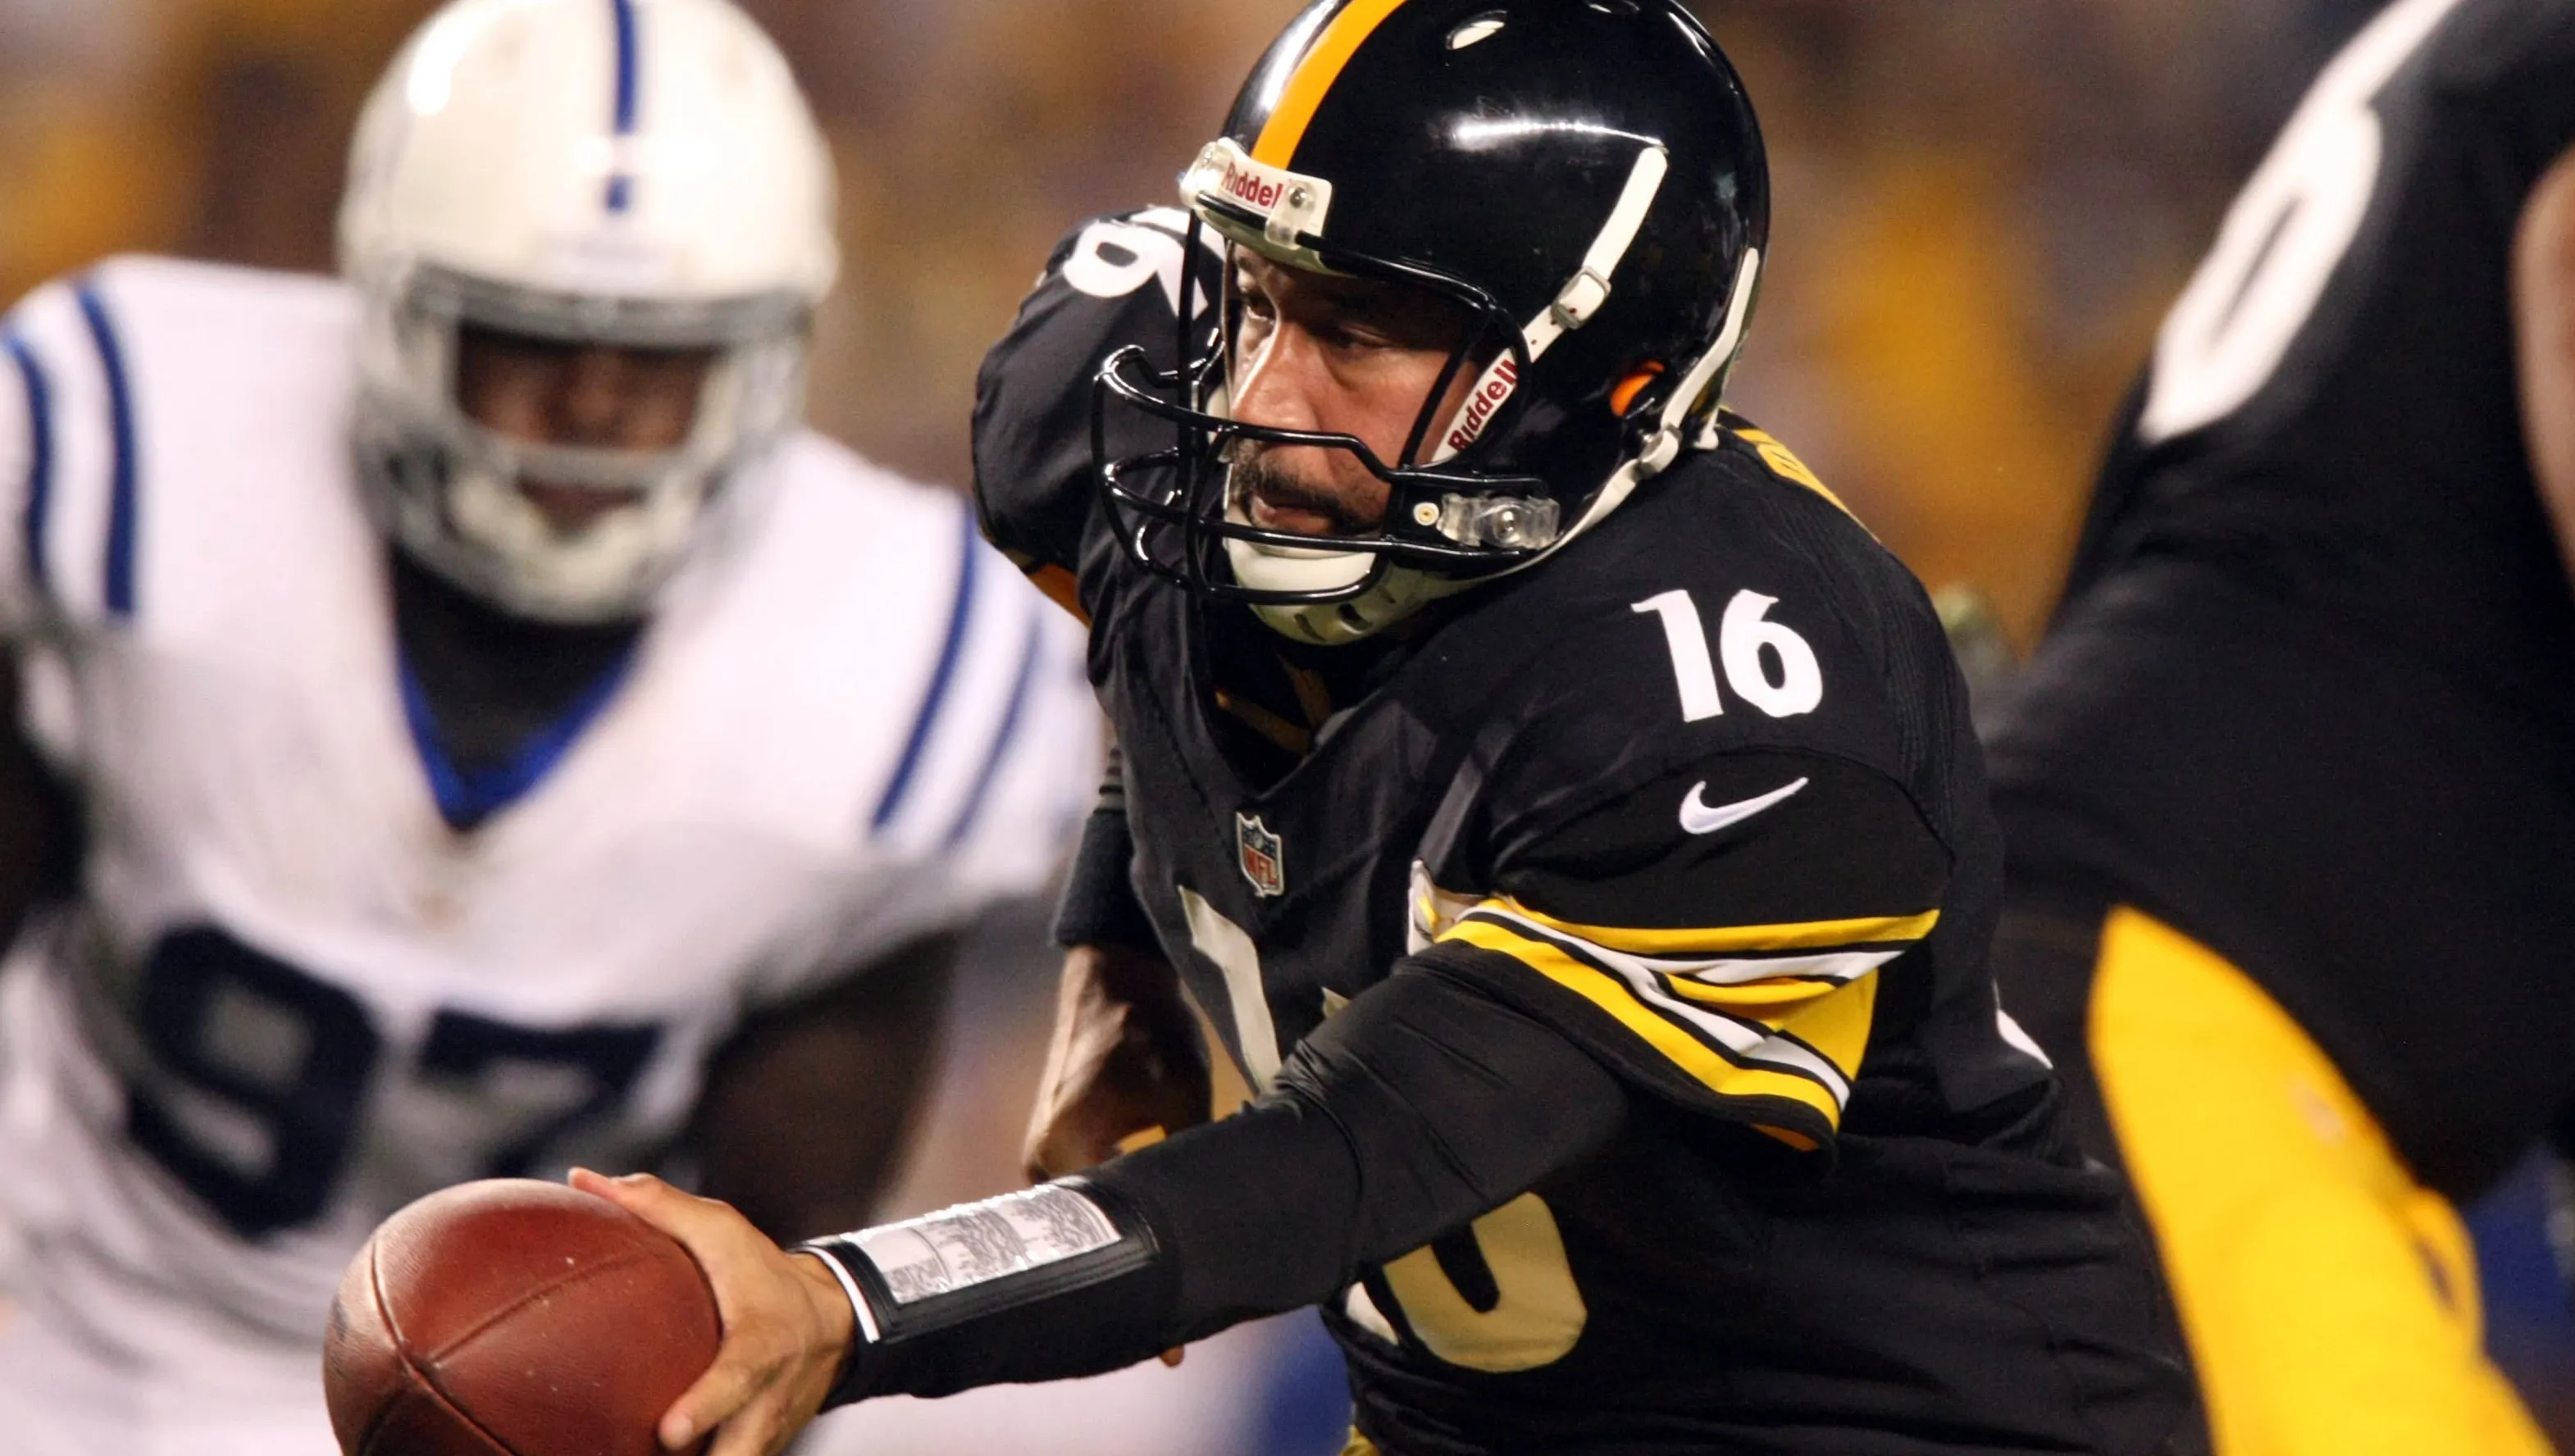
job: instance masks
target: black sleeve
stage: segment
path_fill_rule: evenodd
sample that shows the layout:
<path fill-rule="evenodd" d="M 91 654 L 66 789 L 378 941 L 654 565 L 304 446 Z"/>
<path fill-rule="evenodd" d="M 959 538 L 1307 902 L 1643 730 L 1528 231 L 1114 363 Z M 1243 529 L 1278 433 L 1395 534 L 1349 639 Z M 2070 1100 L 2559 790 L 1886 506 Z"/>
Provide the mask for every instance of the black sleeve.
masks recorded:
<path fill-rule="evenodd" d="M 1143 345 L 1154 368 L 1171 369 L 1179 351 L 1175 305 L 1178 268 L 1187 248 L 1187 218 L 1170 208 L 1086 221 L 1062 239 L 1005 337 L 990 350 L 979 371 L 972 434 L 975 492 L 982 529 L 989 539 L 1063 602 L 1082 572 L 1087 552 L 1100 544 L 1094 537 L 1095 493 L 1091 427 L 1093 381 L 1106 357 L 1129 345 Z M 1113 415 L 1111 444 L 1120 454 L 1138 453 L 1170 442 L 1145 439 L 1146 420 L 1130 411 Z M 1196 297 L 1213 299 L 1219 282 L 1216 251 L 1203 245 L 1194 257 L 1201 271 Z"/>
<path fill-rule="evenodd" d="M 1243 1112 L 1119 1159 L 1080 1179 L 816 1245 L 849 1275 L 879 1337 L 861 1341 L 832 1403 L 885 1394 L 942 1395 L 989 1383 L 1059 1379 L 1116 1369 L 1241 1321 L 1318 1302 L 1371 1268 L 1456 1229 L 1606 1144 L 1624 1123 L 1627 1096 L 1616 1078 L 1551 1028 L 1424 963 L 1408 963 L 1308 1036 L 1283 1068 L 1278 1087 Z M 897 1299 L 896 1281 L 918 1291 L 934 1283 L 900 1272 L 890 1278 L 867 1247 L 909 1247 L 907 1229 L 944 1240 L 943 1219 L 972 1233 L 952 1241 L 1000 1273 Z M 992 1255 L 1010 1218 L 1042 1234 L 1098 1219 L 1091 1232 L 1053 1241 L 1081 1252 L 1050 1262 Z M 1043 1225 L 1023 1210 L 1032 1198 L 1056 1200 Z"/>
<path fill-rule="evenodd" d="M 1160 945 L 1152 922 L 1133 886 L 1134 842 L 1127 812 L 1121 752 L 1114 744 L 1109 752 L 1095 808 L 1087 820 L 1061 896 L 1054 928 L 1055 942 L 1062 946 L 1115 944 L 1160 954 Z"/>

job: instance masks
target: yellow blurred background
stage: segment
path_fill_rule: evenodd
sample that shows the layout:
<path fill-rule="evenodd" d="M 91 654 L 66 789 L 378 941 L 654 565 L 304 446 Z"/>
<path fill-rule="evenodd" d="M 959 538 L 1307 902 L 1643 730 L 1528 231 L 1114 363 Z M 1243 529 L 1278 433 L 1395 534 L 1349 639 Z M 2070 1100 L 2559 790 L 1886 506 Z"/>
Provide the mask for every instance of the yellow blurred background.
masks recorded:
<path fill-rule="evenodd" d="M 1769 133 L 1776 184 L 1773 265 L 1735 403 L 1795 446 L 1933 586 L 1973 580 L 2023 646 L 2043 619 L 2103 425 L 2225 197 L 2325 46 L 2364 6 L 2343 0 L 1702 0 L 1701 11 L 1744 71 Z M 824 322 L 813 408 L 818 423 L 891 465 L 940 481 L 962 479 L 973 368 L 1060 232 L 1078 216 L 1169 198 L 1175 174 L 1219 123 L 1236 82 L 1295 6 L 1291 0 L 749 0 L 795 61 L 833 139 L 843 176 L 850 280 Z M 326 269 L 344 138 L 363 95 L 428 0 L 0 0 L 0 292 L 10 296 L 113 250 L 160 250 L 288 268 Z"/>
<path fill-rule="evenodd" d="M 1988 594 L 2011 641 L 2026 650 L 2045 619 L 2111 414 L 2220 212 L 2314 69 L 2373 7 L 2369 0 L 1694 0 L 1745 76 L 1769 137 L 1775 196 L 1770 270 L 1733 403 L 1794 446 L 1933 588 L 1971 582 Z M 963 483 L 974 370 L 1060 234 L 1082 216 L 1172 199 L 1176 174 L 1220 123 L 1236 85 L 1297 0 L 742 0 L 781 41 L 815 101 L 839 158 L 848 277 L 821 323 L 812 410 L 816 424 L 885 463 L 934 481 Z M 0 296 L 117 251 L 146 249 L 291 269 L 327 270 L 346 135 L 366 90 L 432 0 L 0 0 Z M 1052 999 L 1035 909 L 997 929 L 961 988 L 946 1080 L 898 1204 L 903 1212 L 1009 1187 Z M 1329 1405 L 1334 1374 L 1307 1334 L 1222 1342 L 1187 1373 L 1131 1372 L 1087 1416 L 1055 1397 L 990 1406 L 1014 1449 L 1082 1450 L 1081 1427 L 1122 1453 L 1306 1450 L 1297 1437 L 1213 1437 L 1245 1400 Z M 2558 1313 L 2513 1314 L 2508 1291 L 2552 1282 L 2539 1262 L 2491 1288 L 2495 1318 L 2525 1318 L 2525 1355 L 2514 1367 L 2554 1428 L 2575 1431 L 2575 1336 L 2538 1329 Z M 924 1414 L 870 1409 L 850 1440 L 875 1455 L 978 1449 Z M 1199 1399 L 1202 1426 L 1173 1413 Z"/>

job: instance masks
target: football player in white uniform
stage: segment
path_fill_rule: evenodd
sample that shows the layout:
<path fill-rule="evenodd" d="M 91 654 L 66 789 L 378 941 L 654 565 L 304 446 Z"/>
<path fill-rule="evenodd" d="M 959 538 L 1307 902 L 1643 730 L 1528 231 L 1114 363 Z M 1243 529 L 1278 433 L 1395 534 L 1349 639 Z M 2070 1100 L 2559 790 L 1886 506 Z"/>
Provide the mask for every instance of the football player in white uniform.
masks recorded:
<path fill-rule="evenodd" d="M 0 1442 L 10 1456 L 328 1456 L 317 1349 L 339 1271 L 381 1217 L 431 1188 L 479 1176 L 691 1161 L 704 1184 L 788 1236 L 859 1222 L 887 1170 L 922 1072 L 955 930 L 993 897 L 1036 888 L 1091 796 L 1099 749 L 1077 629 L 978 539 L 966 501 L 893 479 L 798 426 L 808 322 L 836 273 L 830 157 L 781 56 L 726 0 L 457 0 L 412 38 L 362 121 L 343 215 L 340 281 L 123 257 L 25 299 L 0 337 L 0 600 L 22 687 L 0 754 L 0 914 L 24 923 L 0 999 Z"/>

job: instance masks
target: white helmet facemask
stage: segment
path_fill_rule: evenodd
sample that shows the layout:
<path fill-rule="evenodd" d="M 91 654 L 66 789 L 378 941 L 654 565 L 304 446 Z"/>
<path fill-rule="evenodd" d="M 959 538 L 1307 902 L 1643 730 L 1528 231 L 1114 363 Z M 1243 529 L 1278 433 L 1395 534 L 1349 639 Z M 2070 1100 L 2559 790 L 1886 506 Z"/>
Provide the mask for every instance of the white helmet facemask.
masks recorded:
<path fill-rule="evenodd" d="M 732 477 L 794 428 L 802 412 L 807 329 L 804 301 L 788 294 L 708 305 L 539 294 L 422 270 L 405 281 L 394 299 L 370 300 L 356 426 L 360 473 L 380 525 L 403 550 L 450 581 L 521 616 L 568 622 L 609 620 L 643 611 L 697 540 L 702 514 Z M 528 441 L 482 425 L 461 408 L 457 385 L 461 335 L 467 327 L 584 347 L 712 350 L 687 436 L 669 450 L 629 450 Z M 631 496 L 573 530 L 559 530 L 519 487 L 527 481 Z"/>
<path fill-rule="evenodd" d="M 821 134 L 776 45 L 727 0 L 453 0 L 414 33 L 362 116 L 339 221 L 343 272 L 364 299 L 354 434 L 360 477 L 379 525 L 407 555 L 468 591 L 520 616 L 564 622 L 607 621 L 642 613 L 687 555 L 728 482 L 792 431 L 801 419 L 811 318 L 838 274 L 833 165 Z M 638 451 L 524 440 L 477 423 L 459 404 L 460 345 L 467 329 L 577 347 L 711 352 L 687 435 L 673 448 Z M 579 525 L 560 529 L 522 488 L 542 483 L 624 496 Z"/>

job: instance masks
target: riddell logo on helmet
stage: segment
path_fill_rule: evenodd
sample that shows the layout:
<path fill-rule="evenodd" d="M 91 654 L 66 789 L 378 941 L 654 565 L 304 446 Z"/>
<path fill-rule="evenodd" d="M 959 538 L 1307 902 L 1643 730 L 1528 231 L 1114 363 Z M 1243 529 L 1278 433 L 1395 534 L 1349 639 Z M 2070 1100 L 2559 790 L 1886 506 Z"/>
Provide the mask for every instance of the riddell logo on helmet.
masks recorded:
<path fill-rule="evenodd" d="M 1220 187 L 1222 191 L 1267 214 L 1275 210 L 1287 191 L 1287 183 L 1265 179 L 1229 163 Z"/>
<path fill-rule="evenodd" d="M 1463 417 L 1447 438 L 1446 444 L 1451 452 L 1462 451 L 1477 439 L 1494 414 L 1515 390 L 1517 376 L 1516 359 L 1506 355 L 1498 361 L 1482 380 L 1464 408 Z"/>

